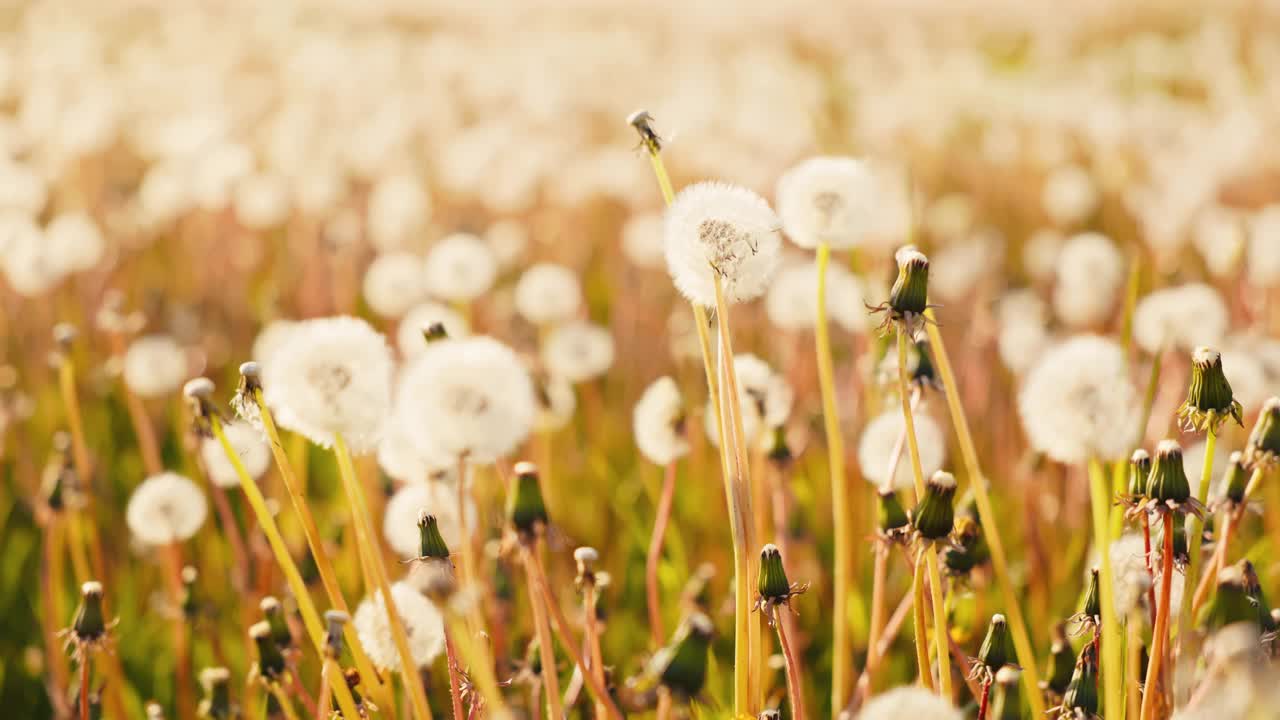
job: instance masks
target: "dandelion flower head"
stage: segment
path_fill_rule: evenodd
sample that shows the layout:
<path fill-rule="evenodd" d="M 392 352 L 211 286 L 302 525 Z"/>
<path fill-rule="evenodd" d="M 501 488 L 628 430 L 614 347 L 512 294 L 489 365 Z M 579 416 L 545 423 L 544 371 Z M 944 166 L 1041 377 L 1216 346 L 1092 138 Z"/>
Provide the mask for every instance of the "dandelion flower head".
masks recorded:
<path fill-rule="evenodd" d="M 681 192 L 667 211 L 664 231 L 667 266 L 677 288 L 690 301 L 710 308 L 716 305 L 715 281 L 718 276 L 726 302 L 731 304 L 751 300 L 764 292 L 778 262 L 781 244 L 778 219 L 763 198 L 746 188 L 715 182 L 693 184 Z"/>

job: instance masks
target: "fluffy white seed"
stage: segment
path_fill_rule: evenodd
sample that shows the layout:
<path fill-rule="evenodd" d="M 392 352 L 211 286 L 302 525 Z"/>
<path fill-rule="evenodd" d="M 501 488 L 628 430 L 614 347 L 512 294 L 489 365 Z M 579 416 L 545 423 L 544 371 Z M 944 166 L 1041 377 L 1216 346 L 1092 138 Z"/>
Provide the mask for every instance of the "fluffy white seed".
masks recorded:
<path fill-rule="evenodd" d="M 428 665 L 443 652 L 445 643 L 443 620 L 435 606 L 418 591 L 406 582 L 400 581 L 391 585 L 391 596 L 406 633 L 411 657 L 418 667 Z M 359 604 L 352 618 L 352 623 L 370 659 L 379 669 L 395 672 L 401 672 L 401 663 L 391 631 L 387 609 L 379 590 Z"/>
<path fill-rule="evenodd" d="M 1280 284 L 1280 204 L 1268 206 L 1257 213 L 1250 222 L 1247 255 L 1247 270 L 1249 282 L 1261 287 L 1275 287 Z"/>
<path fill-rule="evenodd" d="M 857 716 L 858 720 L 901 720 L 906 717 L 915 720 L 961 720 L 965 716 L 945 700 L 933 692 L 919 686 L 901 686 L 872 697 Z"/>
<path fill-rule="evenodd" d="M 106 245 L 101 231 L 91 216 L 83 212 L 66 212 L 55 217 L 45 229 L 44 236 L 47 243 L 49 256 L 66 273 L 84 272 L 95 267 L 103 257 Z"/>
<path fill-rule="evenodd" d="M 1133 332 L 1135 342 L 1147 352 L 1153 354 L 1166 350 L 1177 349 L 1188 352 L 1201 345 L 1219 346 L 1229 327 L 1228 310 L 1224 300 L 1215 288 L 1199 283 L 1191 283 L 1154 291 L 1138 301 L 1133 318 Z"/>
<path fill-rule="evenodd" d="M 541 349 L 541 356 L 544 367 L 552 375 L 576 383 L 586 382 L 602 375 L 613 365 L 615 351 L 613 337 L 606 328 L 583 321 L 575 321 L 557 327 L 548 334 Z"/>
<path fill-rule="evenodd" d="M 260 478 L 270 467 L 272 460 L 271 451 L 262 433 L 245 420 L 238 420 L 224 424 L 223 430 L 228 441 L 239 458 L 249 476 L 254 479 Z M 223 488 L 232 488 L 239 487 L 240 479 L 234 467 L 217 438 L 206 438 L 201 441 L 201 455 L 204 465 L 204 469 L 210 481 Z"/>
<path fill-rule="evenodd" d="M 664 246 L 668 269 L 678 290 L 691 301 L 708 307 L 716 306 L 715 277 L 719 278 L 725 301 L 730 304 L 751 300 L 763 293 L 776 267 L 780 251 L 779 221 L 764 199 L 747 189 L 721 183 L 705 182 L 689 186 L 678 195 L 666 214 L 664 233 Z"/>
<path fill-rule="evenodd" d="M 392 174 L 381 177 L 370 191 L 367 214 L 367 226 L 370 242 L 377 249 L 387 251 L 403 249 L 414 243 L 425 229 L 431 213 L 431 201 L 426 188 L 416 176 L 408 174 Z"/>
<path fill-rule="evenodd" d="M 743 353 L 735 356 L 735 368 L 738 376 L 740 400 L 743 418 L 743 430 L 749 446 L 769 440 L 768 431 L 785 423 L 791 412 L 794 400 L 794 391 L 783 376 L 774 372 L 768 364 L 753 354 Z M 718 447 L 720 441 L 713 408 L 708 404 L 704 417 L 704 424 L 707 435 L 712 444 Z"/>
<path fill-rule="evenodd" d="M 441 323 L 450 339 L 459 339 L 469 335 L 469 326 L 466 318 L 448 306 L 431 301 L 425 301 L 410 310 L 401 318 L 396 335 L 396 343 L 402 357 L 407 359 L 415 357 L 428 347 L 423 331 L 435 323 Z"/>
<path fill-rule="evenodd" d="M 163 472 L 147 478 L 134 489 L 126 508 L 126 522 L 134 537 L 145 544 L 155 546 L 184 541 L 194 536 L 203 524 L 207 515 L 207 502 L 199 487 L 187 477 L 171 472 Z"/>
<path fill-rule="evenodd" d="M 456 233 L 439 240 L 427 254 L 425 266 L 427 291 L 433 296 L 447 301 L 468 302 L 473 301 L 491 288 L 497 276 L 498 268 L 496 259 L 488 245 L 477 236 L 466 233 Z"/>
<path fill-rule="evenodd" d="M 148 335 L 136 339 L 130 343 L 124 356 L 122 368 L 124 381 L 134 393 L 142 397 L 157 397 L 173 393 L 189 378 L 187 356 L 185 352 L 175 339 L 167 335 Z"/>
<path fill-rule="evenodd" d="M 516 311 L 527 321 L 537 326 L 552 325 L 567 322 L 575 317 L 582 305 L 582 288 L 576 274 L 567 267 L 551 263 L 539 263 L 530 267 L 522 273 L 515 287 L 514 296 Z"/>
<path fill-rule="evenodd" d="M 1064 245 L 1056 263 L 1057 270 L 1053 298 L 1054 311 L 1064 323 L 1075 329 L 1083 329 L 1105 323 L 1112 315 L 1125 279 L 1124 259 L 1110 239 L 1098 233 L 1083 233 L 1073 237 Z"/>
<path fill-rule="evenodd" d="M 366 269 L 362 284 L 362 295 L 372 311 L 384 317 L 399 317 L 426 297 L 425 277 L 421 260 L 417 255 L 407 252 L 389 252 L 378 255 Z"/>
<path fill-rule="evenodd" d="M 817 304 L 817 267 L 814 261 L 785 264 L 776 274 L 765 297 L 765 308 L 770 321 L 780 329 L 789 330 L 812 329 L 815 325 Z M 865 292 L 859 279 L 841 264 L 828 264 L 826 281 L 826 305 L 828 316 L 846 332 L 863 333 L 867 328 L 867 314 L 865 310 Z"/>
<path fill-rule="evenodd" d="M 1055 170 L 1046 178 L 1041 197 L 1043 208 L 1051 220 L 1059 226 L 1067 226 L 1082 222 L 1097 209 L 1099 201 L 1099 193 L 1092 177 L 1083 168 L 1073 165 L 1068 165 Z"/>
<path fill-rule="evenodd" d="M 662 376 L 647 387 L 633 409 L 633 428 L 637 447 L 648 460 L 659 465 L 665 465 L 687 454 L 690 448 L 685 430 L 686 408 L 678 386 L 672 377 Z"/>
<path fill-rule="evenodd" d="M 451 551 L 458 551 L 464 542 L 458 516 L 457 485 L 434 481 L 405 483 L 388 501 L 384 512 L 383 533 L 390 547 L 404 559 L 417 558 L 420 550 L 420 535 L 417 523 L 420 513 L 426 512 L 436 517 L 441 534 Z M 476 528 L 476 508 L 468 498 L 465 503 L 469 527 Z"/>
<path fill-rule="evenodd" d="M 902 410 L 887 410 L 871 421 L 863 431 L 858 448 L 858 461 L 864 479 L 878 486 L 884 485 L 888 475 L 890 461 L 896 443 L 902 438 L 902 451 L 891 484 L 894 490 L 904 490 L 914 486 L 914 472 L 908 452 L 907 440 L 902 434 L 906 428 Z M 946 443 L 943 433 L 935 421 L 927 413 L 916 411 L 913 416 L 920 455 L 923 477 L 928 478 L 941 469 L 946 459 Z"/>
<path fill-rule="evenodd" d="M 867 230 L 877 197 L 874 176 L 861 161 L 849 157 L 819 156 L 804 161 L 787 171 L 778 181 L 776 193 L 778 213 L 787 236 L 800 247 L 812 248 L 825 243 L 833 248 L 846 248 L 855 245 Z"/>
<path fill-rule="evenodd" d="M 664 236 L 664 216 L 660 213 L 655 212 L 635 215 L 628 219 L 621 230 L 621 241 L 623 252 L 632 263 L 642 268 L 657 268 L 663 266 L 665 257 Z"/>

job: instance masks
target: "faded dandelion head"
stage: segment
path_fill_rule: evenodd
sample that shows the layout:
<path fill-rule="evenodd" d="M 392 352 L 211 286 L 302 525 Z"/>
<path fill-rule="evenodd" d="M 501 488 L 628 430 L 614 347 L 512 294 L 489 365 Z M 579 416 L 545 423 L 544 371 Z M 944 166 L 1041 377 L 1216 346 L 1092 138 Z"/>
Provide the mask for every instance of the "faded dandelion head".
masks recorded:
<path fill-rule="evenodd" d="M 406 633 L 411 657 L 418 667 L 429 665 L 443 652 L 445 645 L 445 634 L 442 616 L 433 604 L 408 582 L 400 581 L 391 585 L 391 595 Z M 391 632 L 389 615 L 380 590 L 362 600 L 353 615 L 353 625 L 371 661 L 382 671 L 401 672 L 401 664 Z"/>
<path fill-rule="evenodd" d="M 1218 291 L 1208 285 L 1192 283 L 1154 291 L 1139 300 L 1133 315 L 1133 338 L 1142 349 L 1151 354 L 1174 348 L 1191 353 L 1197 346 L 1221 344 L 1229 325 L 1227 306 Z"/>
<path fill-rule="evenodd" d="M 681 191 L 667 211 L 664 230 L 667 265 L 677 288 L 689 301 L 708 307 L 716 306 L 715 281 L 718 276 L 726 303 L 733 304 L 748 301 L 764 293 L 778 262 L 781 244 L 778 219 L 763 198 L 748 189 L 722 183 L 704 182 L 692 185 Z"/>
<path fill-rule="evenodd" d="M 783 376 L 777 373 L 765 362 L 753 354 L 743 353 L 735 356 L 735 368 L 738 375 L 740 400 L 742 408 L 744 434 L 749 444 L 768 441 L 770 437 L 768 430 L 784 424 L 791 413 L 794 401 L 794 390 Z M 718 448 L 720 440 L 714 410 L 709 401 L 704 416 L 704 425 L 709 440 Z"/>
<path fill-rule="evenodd" d="M 207 502 L 200 488 L 190 479 L 173 472 L 164 472 L 147 478 L 135 488 L 127 503 L 125 519 L 130 530 L 136 538 L 146 544 L 156 546 L 188 540 L 202 527 L 207 515 Z"/>
<path fill-rule="evenodd" d="M 539 263 L 531 266 L 522 273 L 515 287 L 514 296 L 516 310 L 524 319 L 537 326 L 553 325 L 567 322 L 576 317 L 583 303 L 581 284 L 576 274 L 567 267 L 551 263 Z"/>
<path fill-rule="evenodd" d="M 386 504 L 383 520 L 383 533 L 389 546 L 404 559 L 419 558 L 420 535 L 417 523 L 422 512 L 430 513 L 434 518 L 439 531 L 449 547 L 460 547 L 463 543 L 462 527 L 458 514 L 458 487 L 437 481 L 408 482 L 394 493 Z M 467 515 L 467 526 L 474 528 L 478 524 L 475 504 L 468 498 L 462 504 Z"/>
<path fill-rule="evenodd" d="M 353 317 L 338 316 L 304 321 L 297 324 L 287 343 L 276 352 L 264 368 L 263 378 L 264 398 L 281 426 L 305 435 L 313 442 L 326 448 L 340 435 L 354 453 L 368 452 L 375 447 L 390 402 L 392 362 L 391 352 L 384 337 L 364 321 Z"/>
<path fill-rule="evenodd" d="M 100 228 L 89 214 L 82 212 L 66 212 L 55 216 L 46 227 L 44 233 L 49 255 L 60 267 L 63 272 L 70 273 L 87 271 L 96 266 L 102 258 L 106 250 L 106 242 Z"/>
<path fill-rule="evenodd" d="M 421 258 L 410 252 L 389 252 L 378 255 L 365 270 L 362 283 L 362 295 L 369 308 L 375 313 L 384 317 L 399 317 L 424 299 L 426 293 L 425 280 Z"/>
<path fill-rule="evenodd" d="M 489 291 L 496 279 L 498 271 L 497 260 L 489 246 L 479 237 L 466 233 L 455 233 L 439 240 L 428 252 L 425 263 L 425 275 L 427 291 L 434 297 L 453 302 L 470 302 Z"/>
<path fill-rule="evenodd" d="M 621 232 L 621 243 L 623 252 L 632 263 L 641 268 L 658 268 L 663 266 L 665 259 L 664 236 L 664 218 L 661 213 L 651 212 L 632 216 L 623 226 Z"/>
<path fill-rule="evenodd" d="M 907 449 L 907 441 L 903 434 L 905 430 L 905 421 L 901 410 L 888 410 L 870 422 L 863 431 L 858 445 L 858 461 L 862 476 L 869 482 L 881 486 L 888 485 L 896 490 L 903 490 L 913 487 L 914 475 Z M 946 459 L 946 442 L 942 431 L 929 414 L 918 412 L 913 416 L 923 475 L 928 477 L 941 469 Z M 891 457 L 900 438 L 902 442 L 901 453 L 892 480 L 887 483 Z"/>
<path fill-rule="evenodd" d="M 124 381 L 134 393 L 142 397 L 160 397 L 176 391 L 189 376 L 186 353 L 175 339 L 167 335 L 149 335 L 137 339 L 130 343 L 123 358 L 122 371 Z"/>
<path fill-rule="evenodd" d="M 817 156 L 804 161 L 784 173 L 778 181 L 776 195 L 779 216 L 787 236 L 800 247 L 813 248 L 825 244 L 833 248 L 847 248 L 856 244 L 869 225 L 869 219 L 875 215 L 874 206 L 877 200 L 875 177 L 861 161 L 849 157 Z"/>
<path fill-rule="evenodd" d="M 263 436 L 262 432 L 245 420 L 238 420 L 223 424 L 223 430 L 227 440 L 239 458 L 250 478 L 257 479 L 264 475 L 271 465 L 272 459 L 270 448 Z M 217 486 L 224 488 L 232 488 L 239 487 L 239 476 L 218 439 L 206 437 L 201 439 L 201 456 L 208 479 Z"/>
<path fill-rule="evenodd" d="M 690 448 L 685 428 L 687 415 L 687 409 L 676 381 L 667 375 L 656 380 L 647 387 L 634 407 L 633 416 L 633 429 L 637 448 L 651 462 L 664 466 L 687 454 Z"/>
<path fill-rule="evenodd" d="M 1114 592 L 1114 606 L 1117 617 L 1124 621 L 1136 610 L 1140 608 L 1151 585 L 1151 578 L 1146 565 L 1145 542 L 1142 533 L 1127 533 L 1111 543 L 1109 550 L 1112 569 Z M 1144 514 L 1139 522 L 1146 522 L 1148 517 Z"/>
<path fill-rule="evenodd" d="M 811 261 L 786 263 L 776 274 L 765 297 L 765 308 L 771 322 L 780 329 L 793 331 L 813 329 L 815 323 L 817 306 L 817 265 Z M 868 323 L 864 312 L 865 294 L 861 281 L 843 265 L 833 263 L 827 267 L 826 286 L 826 306 L 829 315 L 844 331 L 858 333 L 866 332 Z"/>
<path fill-rule="evenodd" d="M 402 358 L 411 359 L 419 355 L 426 349 L 428 344 L 424 334 L 426 329 L 436 324 L 441 325 L 449 339 L 460 339 L 468 336 L 470 332 L 466 318 L 448 306 L 431 301 L 425 301 L 409 309 L 400 320 L 396 335 L 396 344 Z"/>
<path fill-rule="evenodd" d="M 574 321 L 556 327 L 548 334 L 541 348 L 541 358 L 544 366 L 551 375 L 576 383 L 587 382 L 603 375 L 614 363 L 614 341 L 609 329 L 584 321 Z"/>
<path fill-rule="evenodd" d="M 931 691 L 919 686 L 901 686 L 878 694 L 870 698 L 857 716 L 857 720 L 900 720 L 904 718 L 912 718 L 916 720 L 962 720 L 965 715 L 947 701 Z"/>
<path fill-rule="evenodd" d="M 537 404 L 531 376 L 515 353 L 505 345 L 489 337 L 479 336 L 433 343 L 404 370 L 396 396 L 395 417 L 423 453 L 440 458 L 465 458 L 473 462 L 490 462 L 514 450 L 529 435 L 536 417 Z"/>
<path fill-rule="evenodd" d="M 1082 463 L 1090 459 L 1111 460 L 1127 457 L 1136 431 L 1139 404 L 1136 389 L 1130 380 L 1123 351 L 1115 342 L 1098 336 L 1082 335 L 1066 341 L 1048 351 L 1027 375 L 1018 396 L 1018 408 L 1023 427 L 1032 446 L 1056 461 L 1066 464 Z"/>
<path fill-rule="evenodd" d="M 1099 325 L 1111 318 L 1126 278 L 1126 270 L 1123 256 L 1110 239 L 1099 233 L 1091 232 L 1073 236 L 1063 247 L 1056 261 L 1056 281 L 1053 292 L 1053 306 L 1056 314 L 1065 324 L 1074 329 L 1085 329 Z"/>

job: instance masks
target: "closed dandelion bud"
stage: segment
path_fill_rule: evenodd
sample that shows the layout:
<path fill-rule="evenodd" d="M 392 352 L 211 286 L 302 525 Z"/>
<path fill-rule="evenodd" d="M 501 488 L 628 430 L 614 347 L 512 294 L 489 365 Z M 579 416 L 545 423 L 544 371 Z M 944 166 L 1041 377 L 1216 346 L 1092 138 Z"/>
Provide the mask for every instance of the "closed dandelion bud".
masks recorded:
<path fill-rule="evenodd" d="M 200 681 L 205 695 L 198 707 L 197 712 L 200 718 L 208 720 L 229 720 L 237 715 L 231 701 L 230 687 L 231 673 L 226 667 L 209 667 L 200 672 Z"/>
<path fill-rule="evenodd" d="M 1185 502 L 1191 498 L 1191 488 L 1184 469 L 1181 446 L 1174 440 L 1162 440 L 1158 445 L 1148 486 L 1148 491 L 1151 498 L 1162 503 L 1180 504 Z"/>
<path fill-rule="evenodd" d="M 787 577 L 779 549 L 774 544 L 768 544 L 762 549 L 758 582 L 758 591 L 763 600 L 774 602 L 784 602 L 791 594 L 790 582 Z"/>
<path fill-rule="evenodd" d="M 72 638 L 79 644 L 95 643 L 101 640 L 106 632 L 106 623 L 102 605 L 103 589 L 101 583 L 94 581 L 89 581 L 82 584 L 81 589 L 81 602 L 77 609 L 72 626 Z"/>
<path fill-rule="evenodd" d="M 508 496 L 507 511 L 508 520 L 521 535 L 531 535 L 548 522 L 548 516 L 541 490 L 536 466 L 529 462 L 520 462 L 515 467 L 514 485 Z"/>
<path fill-rule="evenodd" d="M 350 621 L 350 617 L 346 612 L 330 609 L 324 615 L 326 625 L 325 648 L 325 655 L 335 660 L 341 657 L 344 646 L 343 634 L 345 625 Z"/>
<path fill-rule="evenodd" d="M 1148 492 L 1148 483 L 1152 467 L 1152 459 L 1146 450 L 1139 448 L 1133 452 L 1130 459 L 1129 470 L 1128 493 L 1134 497 L 1146 497 Z"/>
<path fill-rule="evenodd" d="M 706 678 L 708 652 L 713 631 L 712 623 L 708 617 L 699 612 L 689 616 L 677 631 L 670 644 L 654 655 L 659 683 L 681 699 L 691 699 L 701 691 Z"/>
<path fill-rule="evenodd" d="M 890 291 L 889 308 L 893 318 L 902 318 L 923 313 L 927 306 L 929 261 L 926 256 L 913 246 L 906 246 L 896 251 L 895 258 L 898 265 L 898 275 Z"/>
<path fill-rule="evenodd" d="M 990 557 L 990 551 L 983 537 L 979 523 L 971 517 L 963 516 L 956 521 L 953 536 L 953 545 L 943 550 L 942 559 L 948 573 L 954 576 L 965 576 L 976 567 L 988 561 Z"/>
<path fill-rule="evenodd" d="M 1062 695 L 1067 690 L 1073 674 L 1075 662 L 1071 647 L 1065 635 L 1065 628 L 1061 625 L 1054 627 L 1054 638 L 1051 646 L 1049 666 L 1046 675 L 1046 687 L 1055 694 Z"/>
<path fill-rule="evenodd" d="M 911 520 L 916 531 L 923 539 L 936 541 L 947 537 L 952 532 L 954 521 L 954 513 L 953 502 L 956 491 L 956 482 L 954 476 L 944 471 L 939 471 L 926 483 L 924 496 L 912 512 Z"/>
<path fill-rule="evenodd" d="M 1252 465 L 1273 466 L 1280 462 L 1280 397 L 1271 397 L 1265 402 L 1249 438 L 1246 451 L 1246 459 Z"/>
<path fill-rule="evenodd" d="M 289 648 L 293 646 L 293 638 L 281 604 L 278 599 L 272 596 L 266 596 L 260 602 L 260 607 L 271 634 L 272 641 L 280 648 Z"/>
<path fill-rule="evenodd" d="M 890 534 L 894 531 L 900 530 L 908 526 L 910 522 L 895 490 L 881 490 L 878 495 L 878 523 L 880 532 L 884 534 Z"/>
<path fill-rule="evenodd" d="M 987 633 L 980 647 L 978 654 L 978 661 L 984 665 L 989 672 L 994 673 L 1006 665 L 1016 662 L 1016 652 L 1013 644 L 1013 640 L 1004 615 L 1000 614 L 994 614 L 991 619 Z"/>
<path fill-rule="evenodd" d="M 988 716 L 991 720 L 1023 720 L 1023 705 L 1021 693 L 1021 673 L 1014 667 L 1007 665 L 996 671 L 994 688 L 991 710 Z"/>
<path fill-rule="evenodd" d="M 1097 713 L 1099 703 L 1097 683 L 1097 665 L 1095 644 L 1087 643 L 1082 650 L 1063 698 L 1061 707 L 1067 713 L 1089 717 Z"/>
<path fill-rule="evenodd" d="M 1239 451 L 1235 451 L 1230 456 L 1223 480 L 1224 494 L 1225 499 L 1236 506 L 1244 503 L 1249 474 L 1244 464 L 1244 455 Z"/>
<path fill-rule="evenodd" d="M 423 329 L 423 338 L 428 344 L 436 341 L 448 339 L 449 335 L 444 323 L 439 321 L 435 321 L 427 325 Z"/>
<path fill-rule="evenodd" d="M 1185 430 L 1211 431 L 1216 432 L 1227 417 L 1234 418 L 1238 424 L 1242 424 L 1241 415 L 1242 411 L 1241 404 L 1234 399 L 1231 386 L 1224 373 L 1221 354 L 1212 348 L 1201 346 L 1193 350 L 1191 380 L 1187 397 L 1178 410 L 1178 415 Z"/>
<path fill-rule="evenodd" d="M 281 677 L 286 669 L 286 662 L 280 648 L 274 639 L 270 625 L 267 621 L 262 621 L 250 626 L 249 635 L 256 645 L 258 653 L 257 671 L 261 677 L 271 680 L 275 680 Z"/>
<path fill-rule="evenodd" d="M 418 517 L 419 541 L 419 559 L 448 559 L 450 552 L 448 546 L 439 529 L 437 518 L 423 510 Z"/>
<path fill-rule="evenodd" d="M 1099 570 L 1096 566 L 1090 569 L 1090 581 L 1085 596 L 1081 615 L 1088 617 L 1097 618 L 1101 616 L 1101 606 L 1099 584 Z"/>
<path fill-rule="evenodd" d="M 1205 630 L 1214 631 L 1236 623 L 1247 622 L 1257 624 L 1259 619 L 1257 607 L 1246 591 L 1244 573 L 1239 565 L 1225 568 L 1218 573 L 1216 592 L 1202 612 L 1200 623 Z"/>

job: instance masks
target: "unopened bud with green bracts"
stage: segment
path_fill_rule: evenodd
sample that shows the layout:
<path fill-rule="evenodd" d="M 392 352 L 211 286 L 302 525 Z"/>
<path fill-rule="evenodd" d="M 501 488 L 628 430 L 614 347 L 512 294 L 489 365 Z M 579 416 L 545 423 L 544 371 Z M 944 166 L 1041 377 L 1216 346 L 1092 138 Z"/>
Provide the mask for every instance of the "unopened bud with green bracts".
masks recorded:
<path fill-rule="evenodd" d="M 1088 586 L 1085 595 L 1082 609 L 1080 614 L 1097 620 L 1101 614 L 1101 600 L 1099 582 L 1100 573 L 1099 568 L 1095 566 L 1090 569 L 1090 577 Z"/>
<path fill-rule="evenodd" d="M 896 491 L 889 489 L 881 489 L 878 493 L 877 510 L 879 535 L 886 540 L 898 540 L 906 537 L 910 529 L 910 521 L 908 515 L 903 507 Z"/>
<path fill-rule="evenodd" d="M 756 607 L 763 612 L 767 613 L 772 624 L 772 610 L 779 605 L 788 605 L 791 599 L 807 590 L 807 585 L 791 583 L 787 576 L 780 550 L 774 544 L 766 544 L 761 552 Z"/>
<path fill-rule="evenodd" d="M 983 535 L 981 526 L 973 517 L 961 516 L 956 520 L 952 540 L 952 545 L 945 548 L 942 553 L 942 560 L 946 571 L 951 577 L 962 578 L 966 576 L 975 568 L 987 562 L 990 558 L 990 550 Z"/>
<path fill-rule="evenodd" d="M 1006 665 L 1016 663 L 1016 651 L 1014 647 L 1012 635 L 1004 615 L 999 613 L 992 615 L 986 635 L 981 645 L 976 659 L 975 672 L 981 675 L 988 683 L 993 679 L 996 672 Z"/>
<path fill-rule="evenodd" d="M 1160 512 L 1193 513 L 1203 516 L 1203 505 L 1192 496 L 1191 487 L 1185 471 L 1182 448 L 1176 440 L 1167 439 L 1160 442 L 1157 447 L 1148 484 L 1149 499 L 1140 507 Z"/>
<path fill-rule="evenodd" d="M 895 253 L 895 260 L 898 266 L 898 274 L 890 292 L 889 305 L 894 317 L 900 318 L 915 314 L 923 313 L 927 307 L 929 262 L 928 258 L 914 246 L 904 246 Z"/>
<path fill-rule="evenodd" d="M 1218 574 L 1216 592 L 1203 609 L 1200 618 L 1200 624 L 1205 630 L 1215 631 L 1232 624 L 1243 622 L 1258 624 L 1259 619 L 1258 610 L 1253 599 L 1248 594 L 1243 570 L 1238 564 L 1221 569 Z"/>
<path fill-rule="evenodd" d="M 533 463 L 525 461 L 515 464 L 513 486 L 508 495 L 507 508 L 507 517 L 514 529 L 523 537 L 532 537 L 547 524 L 549 520 L 541 489 L 537 467 Z"/>
<path fill-rule="evenodd" d="M 1021 672 L 1015 667 L 1011 665 L 1005 665 L 996 672 L 994 679 L 995 683 L 991 708 L 987 716 L 988 720 L 1023 720 L 1024 716 L 1021 688 Z"/>
<path fill-rule="evenodd" d="M 81 600 L 74 617 L 70 631 L 70 639 L 78 647 L 92 646 L 103 642 L 106 636 L 107 628 L 103 607 L 103 585 L 96 581 L 87 581 L 81 585 Z"/>
<path fill-rule="evenodd" d="M 713 626 L 708 616 L 694 612 L 683 621 L 669 644 L 655 653 L 651 661 L 651 673 L 657 677 L 659 683 L 677 697 L 686 700 L 696 697 L 705 683 L 708 661 L 708 653 L 713 632 Z"/>
<path fill-rule="evenodd" d="M 1231 452 L 1222 482 L 1223 492 L 1222 501 L 1233 506 L 1238 506 L 1244 503 L 1250 473 L 1244 462 L 1244 454 L 1240 451 Z"/>
<path fill-rule="evenodd" d="M 286 671 L 286 660 L 274 638 L 269 622 L 261 621 L 249 627 L 249 635 L 256 645 L 258 653 L 258 661 L 255 667 L 257 676 L 270 681 L 278 681 Z"/>
<path fill-rule="evenodd" d="M 1212 348 L 1200 345 L 1192 354 L 1191 380 L 1187 397 L 1178 410 L 1178 416 L 1185 431 L 1210 431 L 1217 432 L 1227 417 L 1234 418 L 1238 424 L 1242 424 L 1242 408 L 1240 403 L 1234 399 L 1232 389 L 1224 373 L 1221 354 Z"/>
<path fill-rule="evenodd" d="M 200 718 L 208 720 L 228 720 L 237 716 L 238 712 L 231 702 L 231 692 L 230 688 L 231 672 L 225 667 L 210 667 L 202 670 L 200 674 L 200 682 L 204 691 L 204 697 L 198 706 L 197 713 Z"/>
<path fill-rule="evenodd" d="M 260 601 L 259 606 L 263 614 L 264 621 L 268 624 L 273 642 L 282 650 L 292 648 L 295 643 L 282 606 L 279 600 L 273 596 L 266 596 Z"/>
<path fill-rule="evenodd" d="M 954 525 L 954 508 L 953 503 L 957 487 L 956 481 L 953 475 L 944 471 L 938 471 L 925 484 L 925 495 L 911 512 L 912 526 L 920 538 L 930 541 L 939 541 L 949 537 Z"/>
<path fill-rule="evenodd" d="M 1140 499 L 1148 497 L 1149 483 L 1153 463 L 1149 454 L 1145 449 L 1139 448 L 1134 451 L 1130 457 L 1128 483 L 1127 490 L 1131 498 Z"/>
<path fill-rule="evenodd" d="M 1271 397 L 1265 402 L 1249 437 L 1246 450 L 1246 460 L 1251 467 L 1273 467 L 1280 464 L 1280 397 Z"/>
<path fill-rule="evenodd" d="M 429 559 L 446 560 L 451 553 L 439 529 L 437 518 L 424 510 L 419 515 L 417 523 L 419 531 L 419 560 L 425 560 Z"/>
<path fill-rule="evenodd" d="M 1059 709 L 1059 717 L 1068 718 L 1077 718 L 1081 716 L 1088 718 L 1095 717 L 1099 708 L 1098 685 L 1098 668 L 1096 654 L 1096 644 L 1087 642 L 1081 651 Z"/>

